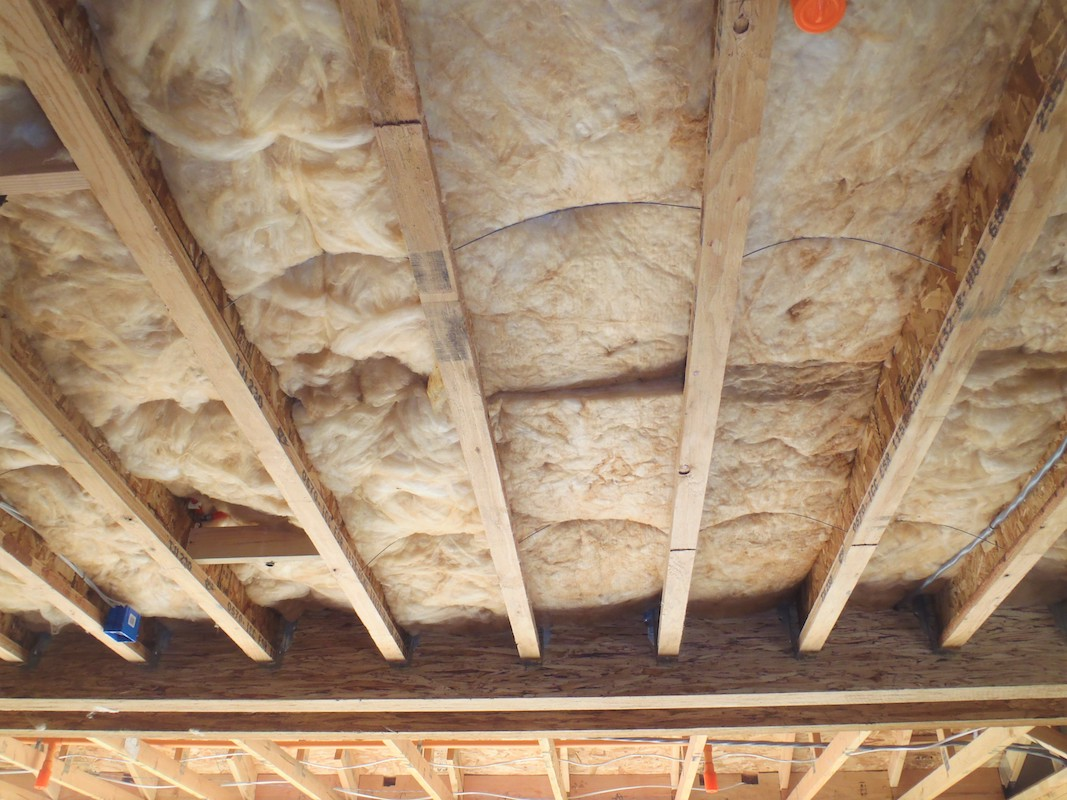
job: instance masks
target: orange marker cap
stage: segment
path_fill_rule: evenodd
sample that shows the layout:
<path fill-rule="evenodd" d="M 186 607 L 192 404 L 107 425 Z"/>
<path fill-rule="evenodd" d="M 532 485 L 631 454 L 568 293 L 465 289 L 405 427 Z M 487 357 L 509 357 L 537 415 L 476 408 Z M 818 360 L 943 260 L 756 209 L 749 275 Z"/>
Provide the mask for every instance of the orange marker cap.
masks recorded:
<path fill-rule="evenodd" d="M 791 0 L 794 14 L 794 20 L 798 28 L 805 32 L 815 34 L 828 32 L 838 25 L 844 17 L 846 10 L 847 0 Z"/>

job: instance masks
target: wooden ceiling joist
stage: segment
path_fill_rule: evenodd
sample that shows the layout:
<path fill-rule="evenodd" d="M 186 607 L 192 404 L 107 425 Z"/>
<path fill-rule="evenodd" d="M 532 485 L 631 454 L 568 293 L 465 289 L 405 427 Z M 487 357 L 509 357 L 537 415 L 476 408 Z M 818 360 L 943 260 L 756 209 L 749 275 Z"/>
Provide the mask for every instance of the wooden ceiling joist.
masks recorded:
<path fill-rule="evenodd" d="M 395 739 L 384 740 L 387 748 L 391 754 L 403 760 L 403 767 L 434 800 L 455 800 L 450 784 L 432 768 L 414 742 Z"/>
<path fill-rule="evenodd" d="M 163 659 L 150 672 L 117 659 L 78 632 L 57 634 L 34 670 L 0 670 L 0 731 L 46 725 L 51 732 L 137 731 L 143 736 L 191 729 L 228 738 L 356 739 L 354 732 L 406 732 L 440 739 L 461 733 L 497 731 L 524 739 L 626 735 L 631 728 L 670 737 L 687 736 L 718 727 L 763 727 L 832 729 L 925 728 L 996 724 L 1067 724 L 1067 687 L 1062 668 L 1067 652 L 1048 613 L 1008 609 L 993 617 L 972 645 L 952 660 L 933 652 L 915 629 L 912 614 L 868 611 L 846 614 L 825 658 L 797 660 L 781 642 L 781 625 L 774 614 L 731 620 L 690 620 L 685 657 L 678 663 L 658 663 L 649 652 L 646 631 L 629 624 L 555 626 L 556 657 L 532 671 L 515 658 L 509 631 L 479 636 L 437 633 L 421 639 L 418 658 L 404 670 L 384 670 L 376 653 L 353 646 L 369 641 L 352 615 L 322 612 L 305 614 L 287 657 L 269 671 L 243 657 L 220 638 L 197 637 L 195 623 L 174 623 L 174 635 Z"/>
<path fill-rule="evenodd" d="M 773 41 L 779 2 L 770 0 L 738 4 L 722 0 L 717 4 L 712 63 L 712 85 L 702 203 L 701 230 L 683 395 L 683 415 L 675 468 L 672 518 L 658 628 L 658 652 L 662 657 L 679 654 L 701 525 L 732 327 L 739 296 L 741 266 L 747 232 Z"/>
<path fill-rule="evenodd" d="M 316 547 L 382 654 L 392 662 L 406 659 L 406 639 L 393 622 L 377 582 L 352 544 L 337 502 L 308 458 L 292 419 L 289 399 L 280 388 L 277 374 L 244 332 L 237 312 L 205 255 L 181 218 L 146 133 L 104 73 L 85 14 L 73 0 L 14 0 L 0 4 L 0 33 L 30 89 L 93 190 L 106 215 L 193 348 L 199 362 L 287 502 L 292 513 Z"/>
<path fill-rule="evenodd" d="M 1000 305 L 1014 269 L 1035 242 L 1056 200 L 1067 185 L 1067 103 L 1059 102 L 1067 66 L 1067 10 L 1062 2 L 1041 3 L 1010 71 L 983 145 L 971 164 L 933 259 L 947 269 L 928 268 L 919 298 L 880 377 L 871 416 L 856 457 L 843 503 L 842 521 L 817 556 L 802 593 L 799 647 L 804 653 L 821 650 L 919 468 L 979 352 L 981 336 Z"/>
<path fill-rule="evenodd" d="M 788 796 L 786 800 L 812 800 L 818 793 L 843 766 L 850 756 L 851 752 L 863 744 L 872 731 L 868 730 L 841 732 L 830 741 L 811 767 L 802 777 L 796 786 Z"/>
<path fill-rule="evenodd" d="M 50 782 L 93 800 L 140 800 L 140 796 L 133 791 L 105 780 L 78 767 L 65 764 L 54 769 Z M 45 755 L 43 751 L 9 738 L 0 738 L 0 762 L 5 762 L 37 774 L 44 763 Z"/>
<path fill-rule="evenodd" d="M 1029 728 L 1025 727 L 1011 727 L 1007 728 L 989 728 L 980 734 L 951 757 L 947 765 L 937 768 L 907 792 L 901 796 L 899 800 L 932 800 L 940 795 L 994 758 L 1008 746 L 1025 736 Z"/>
<path fill-rule="evenodd" d="M 184 764 L 155 747 L 133 738 L 107 737 L 91 737 L 91 742 L 157 778 L 201 800 L 243 800 L 235 787 L 223 786 L 221 781 L 214 777 L 186 768 Z"/>
<path fill-rule="evenodd" d="M 561 764 L 558 750 L 555 743 L 552 739 L 544 738 L 538 740 L 539 749 L 544 760 L 553 800 L 568 800 L 568 790 L 565 785 L 564 774 L 564 769 Z"/>
<path fill-rule="evenodd" d="M 1046 726 L 1041 727 L 1037 727 L 1028 732 L 1027 737 L 1030 741 L 1043 747 L 1051 753 L 1067 760 L 1067 735 L 1056 730 Z"/>
<path fill-rule="evenodd" d="M 268 768 L 311 800 L 337 800 L 338 795 L 334 793 L 333 788 L 320 776 L 311 772 L 307 767 L 275 743 L 263 740 L 234 740 L 237 746 L 265 764 Z"/>
<path fill-rule="evenodd" d="M 495 443 L 491 432 L 476 354 L 456 270 L 414 67 L 401 12 L 396 0 L 343 0 L 340 5 L 362 78 L 377 139 L 384 161 L 423 309 L 427 319 L 441 377 L 490 548 L 491 555 L 520 656 L 525 659 L 540 659 L 541 651 L 534 615 L 521 567 Z"/>
<path fill-rule="evenodd" d="M 6 319 L 0 319 L 0 400 L 37 442 L 55 457 L 60 465 L 124 528 L 133 534 L 165 575 L 182 589 L 250 658 L 267 662 L 275 657 L 280 627 L 278 615 L 251 602 L 236 575 L 227 567 L 202 567 L 192 561 L 181 545 L 192 523 L 182 503 L 160 484 L 135 477 L 127 472 L 101 432 L 92 426 L 60 391 L 26 339 Z M 10 541 L 11 526 L 5 524 L 5 542 Z M 92 624 L 92 618 L 81 615 L 78 623 Z M 63 613 L 76 611 L 74 606 L 67 602 Z"/>
<path fill-rule="evenodd" d="M 697 776 L 701 770 L 703 755 L 708 736 L 703 734 L 690 736 L 686 749 L 673 800 L 690 800 Z"/>
<path fill-rule="evenodd" d="M 49 604 L 118 655 L 129 661 L 142 663 L 148 660 L 149 653 L 143 643 L 117 641 L 104 632 L 103 625 L 111 606 L 81 576 L 51 550 L 45 541 L 34 531 L 6 513 L 0 512 L 0 568 L 32 587 L 37 595 L 46 598 Z"/>
<path fill-rule="evenodd" d="M 1022 502 L 991 533 L 986 544 L 979 545 L 963 558 L 952 577 L 935 598 L 940 627 L 940 643 L 942 647 L 951 648 L 963 646 L 1008 596 L 1067 529 L 1067 452 L 1059 457 Z"/>
<path fill-rule="evenodd" d="M 24 663 L 29 659 L 36 637 L 22 622 L 16 615 L 0 611 L 0 661 L 5 661 L 13 663 Z"/>

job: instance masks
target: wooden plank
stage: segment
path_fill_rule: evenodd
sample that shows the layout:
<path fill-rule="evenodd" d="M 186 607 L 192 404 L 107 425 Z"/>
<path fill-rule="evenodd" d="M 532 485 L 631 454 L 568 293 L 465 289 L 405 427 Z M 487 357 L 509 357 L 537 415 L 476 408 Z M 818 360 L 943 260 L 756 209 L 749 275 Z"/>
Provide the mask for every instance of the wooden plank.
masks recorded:
<path fill-rule="evenodd" d="M 1004 800 L 1005 791 L 1000 784 L 998 770 L 994 768 L 979 768 L 950 787 L 946 788 L 940 796 L 941 800 Z M 894 790 L 894 795 L 899 796 L 929 775 L 929 770 L 922 770 L 907 768 L 901 780 L 904 791 Z"/>
<path fill-rule="evenodd" d="M 187 768 L 181 762 L 165 753 L 161 750 L 131 737 L 96 736 L 89 738 L 91 742 L 138 767 L 159 779 L 174 786 L 200 800 L 242 800 L 241 795 L 236 788 L 221 785 L 222 781 L 214 776 L 208 776 Z"/>
<path fill-rule="evenodd" d="M 797 736 L 792 733 L 777 735 L 771 735 L 770 739 L 788 742 L 787 746 L 773 752 L 774 757 L 780 759 L 777 770 L 780 788 L 784 791 L 788 789 L 791 781 L 793 762 L 795 755 L 794 744 L 797 740 Z"/>
<path fill-rule="evenodd" d="M 385 165 L 423 309 L 428 322 L 438 366 L 487 537 L 492 558 L 520 656 L 525 659 L 540 659 L 540 642 L 520 562 L 494 440 L 489 425 L 476 354 L 454 264 L 454 257 L 420 100 L 410 47 L 405 37 L 403 19 L 396 0 L 345 0 L 340 5 L 367 96 L 368 106 Z"/>
<path fill-rule="evenodd" d="M 48 795 L 39 791 L 34 788 L 34 775 L 14 775 L 0 778 L 0 796 L 6 800 L 44 800 Z M 0 189 L 3 185 L 2 180 L 0 180 Z"/>
<path fill-rule="evenodd" d="M 823 750 L 812 766 L 803 776 L 788 796 L 788 800 L 812 800 L 816 795 L 842 767 L 853 751 L 863 743 L 872 731 L 867 730 L 845 732 L 837 734 Z"/>
<path fill-rule="evenodd" d="M 890 751 L 887 770 L 890 788 L 898 788 L 908 755 L 906 750 Z M 909 745 L 913 734 L 912 730 L 903 730 L 895 733 L 892 738 L 892 744 L 903 747 Z"/>
<path fill-rule="evenodd" d="M 1067 768 L 1054 773 L 1042 779 L 1013 795 L 1011 800 L 1064 800 L 1067 796 Z"/>
<path fill-rule="evenodd" d="M 258 776 L 257 762 L 251 756 L 231 751 L 231 757 L 227 762 L 227 766 L 234 780 L 238 784 L 235 788 L 239 791 L 243 800 L 255 800 L 257 789 L 256 783 Z"/>
<path fill-rule="evenodd" d="M 710 468 L 733 321 L 738 301 L 742 260 L 747 233 L 773 40 L 779 5 L 778 0 L 760 0 L 748 3 L 718 2 L 713 45 L 711 98 L 703 190 L 701 228 L 683 396 L 683 414 L 676 462 L 672 519 L 656 646 L 661 657 L 679 654 Z"/>
<path fill-rule="evenodd" d="M 1045 748 L 1050 752 L 1067 760 L 1067 735 L 1047 726 L 1041 727 L 1037 727 L 1030 731 L 1027 736 L 1031 741 Z"/>
<path fill-rule="evenodd" d="M 69 157 L 57 142 L 55 147 L 0 149 L 0 195 L 10 196 L 35 193 L 62 192 L 89 189 L 88 182 L 70 162 Z"/>
<path fill-rule="evenodd" d="M 135 793 L 71 765 L 70 762 L 65 762 L 61 769 L 58 765 L 52 776 L 52 782 L 92 800 L 140 800 L 139 796 Z M 44 752 L 10 738 L 0 738 L 0 760 L 37 774 L 46 758 Z"/>
<path fill-rule="evenodd" d="M 276 774 L 288 782 L 305 796 L 314 800 L 337 800 L 337 796 L 322 777 L 311 772 L 307 767 L 276 744 L 265 740 L 244 739 L 235 740 L 235 744 L 264 763 Z"/>
<path fill-rule="evenodd" d="M 671 750 L 673 758 L 678 759 L 670 763 L 670 784 L 673 791 L 677 790 L 679 783 L 681 771 L 681 766 L 684 756 L 685 751 L 683 747 L 672 747 Z"/>
<path fill-rule="evenodd" d="M 942 647 L 953 648 L 963 646 L 1008 596 L 1067 529 L 1067 451 L 1055 461 L 1051 469 L 1040 479 L 1023 502 L 1013 510 L 993 532 L 988 539 L 989 545 L 980 545 L 962 559 L 950 581 L 937 595 L 936 604 L 940 625 L 940 643 Z M 1050 459 L 1048 453 L 1032 476 Z M 1058 441 L 1052 451 L 1059 451 Z"/>
<path fill-rule="evenodd" d="M 276 564 L 322 559 L 313 544 L 301 530 L 286 524 L 210 527 L 194 527 L 189 532 L 186 549 L 190 556 L 201 565 L 232 564 L 255 562 L 269 562 Z"/>
<path fill-rule="evenodd" d="M 802 628 L 798 645 L 804 653 L 821 649 L 931 445 L 979 350 L 982 334 L 1000 307 L 1014 268 L 1034 244 L 1055 201 L 1067 186 L 1067 103 L 1058 103 L 1067 73 L 1067 10 L 1059 0 L 1039 7 L 1009 75 L 982 147 L 970 167 L 933 259 L 955 271 L 928 269 L 918 302 L 906 320 L 902 334 L 882 371 L 871 416 L 856 456 L 838 525 L 816 558 L 801 598 Z"/>
<path fill-rule="evenodd" d="M 103 70 L 85 14 L 74 0 L 14 0 L 0 4 L 0 34 L 38 102 L 89 183 L 110 221 L 196 353 L 199 362 L 287 502 L 292 513 L 323 558 L 383 655 L 394 662 L 406 659 L 406 641 L 391 618 L 376 580 L 353 547 L 337 501 L 309 460 L 292 419 L 290 399 L 281 391 L 276 372 L 244 333 L 238 313 L 206 257 L 181 218 L 147 136 Z"/>
<path fill-rule="evenodd" d="M 182 589 L 249 657 L 266 662 L 274 657 L 279 628 L 278 614 L 252 603 L 236 575 L 226 567 L 203 568 L 193 562 L 180 543 L 192 525 L 184 505 L 159 483 L 135 477 L 127 472 L 101 432 L 92 426 L 60 391 L 28 342 L 7 320 L 0 320 L 0 400 L 20 423 L 105 510 L 136 538 L 164 575 Z M 63 613 L 74 612 L 76 608 L 67 602 Z M 82 616 L 76 621 L 90 623 L 92 619 Z"/>
<path fill-rule="evenodd" d="M 554 800 L 568 800 L 568 791 L 565 786 L 559 755 L 554 741 L 548 738 L 538 739 L 539 747 L 546 766 L 546 771 Z"/>
<path fill-rule="evenodd" d="M 690 800 L 696 778 L 701 771 L 703 760 L 703 753 L 708 737 L 707 735 L 694 735 L 689 738 L 676 790 L 674 796 L 674 800 Z"/>
<path fill-rule="evenodd" d="M 986 730 L 952 756 L 947 766 L 935 769 L 925 778 L 903 795 L 899 800 L 931 800 L 985 764 L 1000 753 L 1010 744 L 1025 736 L 1030 727 L 1010 727 L 1008 728 L 990 728 Z"/>
<path fill-rule="evenodd" d="M 402 740 L 388 739 L 383 741 L 387 748 L 393 755 L 404 759 L 404 766 L 408 772 L 430 796 L 434 800 L 455 800 L 450 785 L 439 775 L 431 767 L 413 742 Z"/>
<path fill-rule="evenodd" d="M 356 758 L 350 750 L 342 750 L 340 759 L 343 769 L 338 772 L 339 780 L 342 788 L 348 789 L 354 791 L 358 789 L 359 776 L 360 774 L 355 767 L 357 763 Z"/>
<path fill-rule="evenodd" d="M 0 661 L 15 663 L 22 663 L 27 661 L 33 648 L 36 637 L 22 622 L 19 618 L 12 614 L 0 611 Z"/>
<path fill-rule="evenodd" d="M 426 632 L 413 663 L 401 670 L 385 669 L 354 616 L 325 611 L 305 613 L 287 658 L 269 671 L 243 657 L 222 637 L 204 636 L 203 626 L 176 621 L 165 657 L 150 671 L 116 659 L 78 631 L 55 635 L 43 660 L 32 670 L 0 670 L 0 730 L 98 731 L 177 732 L 265 738 L 377 740 L 391 731 L 439 739 L 495 731 L 531 744 L 542 735 L 562 739 L 607 735 L 632 736 L 631 728 L 672 740 L 714 728 L 815 729 L 971 727 L 976 725 L 1067 724 L 1067 643 L 1052 635 L 1055 625 L 1044 611 L 1003 610 L 995 616 L 969 648 L 950 660 L 934 652 L 916 631 L 912 614 L 874 611 L 847 614 L 824 658 L 797 660 L 782 642 L 780 623 L 774 613 L 733 620 L 693 619 L 688 627 L 686 655 L 677 662 L 657 662 L 651 655 L 645 630 L 628 619 L 614 623 L 558 625 L 553 630 L 553 659 L 531 670 L 516 660 L 510 631 L 484 631 L 480 636 Z"/>
<path fill-rule="evenodd" d="M 1006 787 L 1013 787 L 1019 779 L 1021 772 L 1026 760 L 1026 753 L 1017 751 L 1006 750 L 1001 760 L 999 767 L 999 772 L 1002 786 Z"/>
<path fill-rule="evenodd" d="M 104 632 L 103 627 L 110 606 L 86 581 L 58 557 L 37 533 L 12 516 L 0 511 L 0 568 L 32 587 L 37 595 L 46 598 L 49 604 L 111 650 L 128 661 L 142 663 L 148 660 L 148 651 L 141 642 L 118 642 Z"/>

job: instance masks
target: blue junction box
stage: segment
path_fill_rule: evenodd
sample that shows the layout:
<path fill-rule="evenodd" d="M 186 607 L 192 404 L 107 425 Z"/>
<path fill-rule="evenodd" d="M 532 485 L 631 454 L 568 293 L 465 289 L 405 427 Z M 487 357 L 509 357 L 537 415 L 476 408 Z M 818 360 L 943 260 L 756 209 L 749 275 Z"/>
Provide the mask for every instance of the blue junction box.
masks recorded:
<path fill-rule="evenodd" d="M 104 623 L 103 629 L 112 639 L 122 642 L 137 642 L 141 623 L 141 615 L 130 606 L 120 605 L 111 608 Z"/>

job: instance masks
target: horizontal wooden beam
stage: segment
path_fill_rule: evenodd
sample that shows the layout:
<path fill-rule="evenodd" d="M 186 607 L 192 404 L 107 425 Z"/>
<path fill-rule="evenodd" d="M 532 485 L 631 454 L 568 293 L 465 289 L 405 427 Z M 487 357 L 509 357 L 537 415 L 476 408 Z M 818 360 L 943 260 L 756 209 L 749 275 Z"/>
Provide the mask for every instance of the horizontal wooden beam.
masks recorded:
<path fill-rule="evenodd" d="M 495 443 L 491 430 L 467 312 L 458 278 L 428 134 L 423 116 L 414 62 L 398 0 L 343 0 L 340 5 L 368 100 L 368 104 L 421 301 L 435 349 L 438 371 L 444 386 L 502 594 L 520 656 L 532 660 L 540 657 L 540 641 L 522 570 Z"/>
<path fill-rule="evenodd" d="M 987 131 L 983 147 L 971 163 L 933 260 L 953 271 L 928 268 L 916 303 L 880 376 L 872 412 L 854 462 L 844 500 L 841 520 L 816 558 L 801 596 L 799 649 L 808 653 L 822 648 L 932 444 L 981 347 L 982 334 L 1000 306 L 1014 269 L 1034 244 L 1067 181 L 1067 103 L 1059 102 L 1067 74 L 1067 10 L 1062 2 L 1040 4 L 1009 75 Z"/>
<path fill-rule="evenodd" d="M 277 373 L 243 331 L 238 313 L 206 256 L 182 220 L 147 135 L 103 69 L 86 14 L 74 0 L 5 0 L 0 6 L 0 32 L 25 81 L 92 188 L 106 215 L 197 355 L 198 360 L 309 538 L 313 541 L 345 595 L 388 660 L 404 661 L 407 641 L 390 616 L 381 589 L 353 545 L 336 500 L 307 455 L 292 418 L 291 401 L 281 389 Z"/>
<path fill-rule="evenodd" d="M 314 560 L 321 560 L 321 556 L 313 544 L 301 530 L 286 524 L 216 527 L 195 527 L 189 532 L 186 549 L 190 556 L 201 565 L 228 565 L 253 562 L 271 562 L 275 564 Z"/>
<path fill-rule="evenodd" d="M 54 553 L 37 533 L 12 516 L 0 511 L 0 568 L 34 589 L 35 594 L 46 599 L 48 603 L 109 649 L 128 661 L 142 663 L 148 660 L 149 653 L 142 642 L 119 642 L 104 632 L 103 627 L 110 606 L 80 575 Z"/>
<path fill-rule="evenodd" d="M 28 660 L 36 638 L 34 634 L 28 630 L 18 617 L 10 613 L 0 612 L 0 660 L 15 663 L 21 663 Z"/>
<path fill-rule="evenodd" d="M 775 614 L 732 620 L 690 620 L 684 654 L 676 663 L 658 663 L 640 619 L 597 625 L 558 626 L 553 630 L 551 658 L 535 670 L 524 666 L 515 655 L 511 636 L 501 631 L 478 636 L 425 632 L 408 668 L 384 670 L 353 618 L 335 612 L 307 614 L 300 620 L 290 652 L 280 665 L 265 671 L 192 623 L 175 623 L 166 656 L 150 671 L 116 660 L 79 634 L 59 633 L 34 671 L 0 670 L 0 731 L 47 725 L 50 731 L 130 731 L 166 736 L 191 729 L 232 738 L 340 738 L 395 732 L 445 739 L 453 734 L 526 731 L 522 738 L 582 738 L 636 729 L 676 736 L 729 727 L 844 729 L 891 727 L 931 728 L 978 724 L 1062 724 L 1067 721 L 1067 684 L 1061 666 L 1067 659 L 1067 646 L 1044 611 L 1004 610 L 990 621 L 973 643 L 952 660 L 931 651 L 907 612 L 847 613 L 824 657 L 796 660 L 785 641 Z"/>
<path fill-rule="evenodd" d="M 948 584 L 937 594 L 936 606 L 940 624 L 940 644 L 946 648 L 960 647 L 970 639 L 1067 529 L 1067 452 L 1060 455 L 1022 503 L 1015 508 L 991 534 L 986 545 L 979 545 L 961 560 Z"/>
<path fill-rule="evenodd" d="M 779 8 L 778 0 L 762 0 L 740 4 L 722 0 L 715 4 L 709 119 L 703 182 L 701 226 L 696 271 L 696 286 L 688 343 L 680 436 L 675 461 L 672 515 L 658 628 L 658 650 L 662 656 L 677 656 L 681 643 L 709 476 L 733 322 L 740 290 L 741 265 L 746 241 L 774 34 Z"/>
<path fill-rule="evenodd" d="M 936 768 L 921 781 L 901 796 L 900 800 L 932 800 L 1000 754 L 1009 745 L 1025 736 L 1029 728 L 1025 727 L 1010 727 L 1008 728 L 990 728 L 980 734 L 951 757 L 946 765 Z"/>
<path fill-rule="evenodd" d="M 179 587 L 250 657 L 264 662 L 275 658 L 281 620 L 274 611 L 258 606 L 249 599 L 238 577 L 227 567 L 201 567 L 192 561 L 181 544 L 192 523 L 181 501 L 159 483 L 135 477 L 126 470 L 102 433 L 90 424 L 69 399 L 64 396 L 25 337 L 7 319 L 0 319 L 0 400 L 35 440 L 51 453 L 76 482 L 111 515 L 116 522 L 133 535 L 162 572 Z"/>

